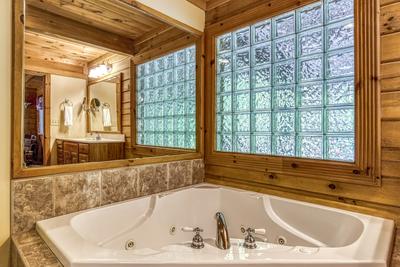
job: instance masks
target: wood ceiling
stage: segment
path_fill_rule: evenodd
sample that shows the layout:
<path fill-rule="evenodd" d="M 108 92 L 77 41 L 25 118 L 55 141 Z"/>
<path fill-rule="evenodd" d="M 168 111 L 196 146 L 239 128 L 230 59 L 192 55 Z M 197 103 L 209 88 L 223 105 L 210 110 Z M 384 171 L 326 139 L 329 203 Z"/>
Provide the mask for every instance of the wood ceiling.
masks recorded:
<path fill-rule="evenodd" d="M 101 57 L 108 53 L 119 53 L 125 55 L 137 55 L 156 48 L 165 43 L 183 38 L 189 34 L 197 35 L 189 29 L 177 24 L 142 7 L 138 1 L 132 0 L 26 0 L 26 21 L 25 25 L 26 33 L 25 49 L 26 65 L 32 66 L 37 64 L 56 63 L 57 65 L 48 65 L 62 67 L 66 64 L 69 72 L 77 72 L 81 75 L 85 73 L 84 68 L 89 62 Z M 220 7 L 229 5 L 236 0 L 186 0 L 208 12 Z M 32 70 L 40 71 L 35 66 Z M 240 0 L 246 2 L 250 0 Z"/>
<path fill-rule="evenodd" d="M 27 33 L 27 57 L 38 58 L 57 62 L 82 66 L 88 57 L 92 59 L 91 55 L 100 53 L 104 50 L 113 53 L 119 53 L 131 55 L 138 53 L 147 46 L 153 49 L 154 39 L 165 40 L 172 40 L 190 32 L 164 17 L 158 17 L 150 11 L 142 7 L 138 1 L 128 0 L 26 0 L 26 18 L 25 29 Z M 62 39 L 74 41 L 61 44 Z M 66 51 L 71 48 L 71 52 Z"/>
<path fill-rule="evenodd" d="M 87 63 L 96 59 L 107 53 L 107 51 L 100 49 L 61 39 L 54 37 L 50 37 L 42 34 L 27 32 L 25 35 L 25 59 L 49 61 L 80 66 L 84 67 Z"/>
<path fill-rule="evenodd" d="M 134 47 L 157 35 L 173 28 L 168 24 L 143 12 L 142 10 L 134 8 L 119 0 L 26 0 L 25 47 L 25 69 L 44 72 L 54 70 L 54 73 L 84 77 L 86 72 L 85 68 L 91 61 L 117 53 L 131 56 L 135 51 Z"/>
<path fill-rule="evenodd" d="M 213 24 L 220 23 L 224 20 L 232 19 L 233 16 L 237 15 L 257 7 L 264 8 L 268 8 L 272 5 L 279 5 L 279 3 L 283 1 L 267 0 L 206 0 L 206 27 Z M 287 0 L 290 2 L 296 0 Z M 303 1 L 298 1 L 296 2 L 300 3 Z"/>
<path fill-rule="evenodd" d="M 124 36 L 134 40 L 147 33 L 155 31 L 163 27 L 167 27 L 168 25 L 161 21 L 143 13 L 142 11 L 132 8 L 128 8 L 120 2 L 115 0 L 27 0 L 28 8 L 27 14 L 29 17 L 29 6 L 31 6 L 44 10 L 60 16 L 75 20 L 102 30 Z"/>

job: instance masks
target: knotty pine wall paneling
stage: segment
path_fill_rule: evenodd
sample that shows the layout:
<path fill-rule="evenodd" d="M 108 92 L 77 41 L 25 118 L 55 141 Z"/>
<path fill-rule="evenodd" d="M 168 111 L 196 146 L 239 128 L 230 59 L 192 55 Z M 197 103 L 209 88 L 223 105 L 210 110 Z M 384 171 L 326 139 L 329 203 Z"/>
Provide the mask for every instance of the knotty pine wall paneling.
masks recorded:
<path fill-rule="evenodd" d="M 228 168 L 213 164 L 208 164 L 206 155 L 206 181 L 217 184 L 225 185 L 307 201 L 394 219 L 400 224 L 400 92 L 400 0 L 380 0 L 379 5 L 380 16 L 379 23 L 380 45 L 376 48 L 380 56 L 379 72 L 380 98 L 381 146 L 381 184 L 377 186 L 354 184 L 343 182 L 333 182 L 326 180 L 305 178 L 300 175 L 274 177 L 266 176 L 264 172 L 249 170 Z M 259 0 L 260 1 L 244 0 L 242 1 L 231 1 L 227 4 L 219 6 L 215 9 L 207 11 L 206 21 L 208 26 L 229 22 L 229 16 L 233 16 L 241 13 L 248 9 L 266 7 L 275 1 Z M 282 0 L 275 5 L 283 5 L 288 1 Z M 206 94 L 210 89 L 206 87 Z"/>

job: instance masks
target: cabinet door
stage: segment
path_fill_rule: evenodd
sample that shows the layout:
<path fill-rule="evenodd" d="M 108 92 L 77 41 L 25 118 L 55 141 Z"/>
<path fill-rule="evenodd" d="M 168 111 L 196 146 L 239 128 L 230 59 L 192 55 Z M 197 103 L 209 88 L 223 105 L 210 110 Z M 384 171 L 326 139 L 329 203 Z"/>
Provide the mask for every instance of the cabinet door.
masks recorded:
<path fill-rule="evenodd" d="M 89 156 L 86 154 L 81 154 L 80 152 L 79 157 L 79 163 L 84 163 L 89 162 Z"/>
<path fill-rule="evenodd" d="M 72 156 L 70 151 L 64 150 L 64 154 L 63 152 L 64 158 L 64 164 L 71 164 L 72 162 Z"/>
<path fill-rule="evenodd" d="M 78 153 L 74 152 L 71 152 L 71 163 L 77 163 L 79 162 Z"/>
<path fill-rule="evenodd" d="M 79 144 L 79 153 L 85 154 L 89 154 L 89 144 L 81 144 L 83 143 Z"/>
<path fill-rule="evenodd" d="M 66 142 L 66 140 L 63 144 L 64 154 L 64 164 L 78 163 L 79 162 L 78 157 L 78 143 L 70 142 Z"/>
<path fill-rule="evenodd" d="M 64 151 L 68 151 L 76 153 L 78 153 L 78 143 L 68 142 L 64 142 Z"/>
<path fill-rule="evenodd" d="M 57 164 L 64 164 L 64 160 L 63 149 L 58 147 L 57 148 Z"/>

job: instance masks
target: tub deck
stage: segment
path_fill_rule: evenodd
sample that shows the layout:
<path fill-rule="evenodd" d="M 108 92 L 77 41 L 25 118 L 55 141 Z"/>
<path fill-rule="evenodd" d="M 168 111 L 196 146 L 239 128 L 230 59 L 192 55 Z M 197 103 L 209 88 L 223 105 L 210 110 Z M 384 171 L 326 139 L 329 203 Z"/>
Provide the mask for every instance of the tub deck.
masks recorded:
<path fill-rule="evenodd" d="M 134 200 L 123 203 L 54 218 L 39 222 L 36 229 L 65 267 L 88 267 L 101 266 L 105 267 L 128 266 L 177 266 L 181 264 L 188 266 L 226 266 L 234 264 L 238 267 L 251 265 L 310 266 L 350 267 L 352 266 L 387 267 L 394 226 L 393 221 L 366 215 L 240 190 L 208 185 L 202 185 Z M 211 219 L 216 210 L 222 210 L 226 215 L 232 245 L 230 250 L 220 250 L 214 245 L 215 222 Z M 243 236 L 239 234 L 240 224 L 260 228 L 267 228 L 267 233 L 258 243 L 258 248 L 254 250 L 245 249 L 242 244 Z M 177 232 L 174 236 L 167 234 L 171 224 L 179 229 L 183 226 L 200 226 L 204 229 L 205 249 L 195 250 L 190 247 L 192 233 Z M 125 242 L 133 238 L 136 245 L 133 250 L 125 250 Z M 281 245 L 274 243 L 276 236 L 284 236 L 287 240 L 287 244 Z"/>

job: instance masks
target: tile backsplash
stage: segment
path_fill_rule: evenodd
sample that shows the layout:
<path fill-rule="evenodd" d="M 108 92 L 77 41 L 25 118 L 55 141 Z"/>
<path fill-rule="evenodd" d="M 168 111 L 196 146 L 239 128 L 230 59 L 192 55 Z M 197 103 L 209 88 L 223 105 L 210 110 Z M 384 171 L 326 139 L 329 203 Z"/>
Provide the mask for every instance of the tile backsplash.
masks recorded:
<path fill-rule="evenodd" d="M 204 163 L 202 159 L 181 161 L 159 164 L 145 165 L 113 169 L 40 177 L 12 181 L 12 230 L 13 234 L 30 231 L 34 229 L 36 221 L 113 203 L 182 187 L 203 182 L 204 178 Z"/>

